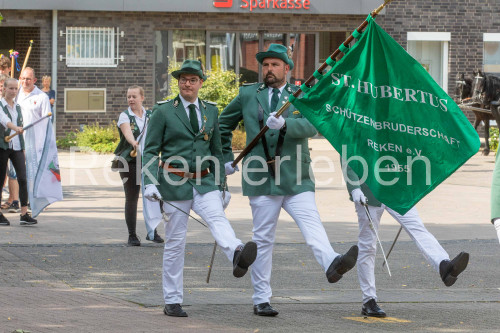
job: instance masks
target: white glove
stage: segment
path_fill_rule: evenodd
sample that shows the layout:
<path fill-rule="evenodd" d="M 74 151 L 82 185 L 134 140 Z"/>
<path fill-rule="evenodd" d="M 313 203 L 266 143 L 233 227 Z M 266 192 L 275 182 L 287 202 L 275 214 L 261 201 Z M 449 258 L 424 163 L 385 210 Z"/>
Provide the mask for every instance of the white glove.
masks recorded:
<path fill-rule="evenodd" d="M 161 200 L 161 195 L 160 193 L 154 184 L 149 184 L 147 185 L 146 185 L 144 190 L 144 194 L 143 194 L 145 198 L 153 202 L 157 202 L 160 198 Z"/>
<path fill-rule="evenodd" d="M 226 209 L 229 204 L 231 197 L 231 195 L 229 191 L 225 191 L 225 194 L 223 195 L 224 192 L 222 191 L 220 191 L 221 198 L 223 206 L 223 209 Z"/>
<path fill-rule="evenodd" d="M 494 221 L 494 225 L 497 232 L 497 235 L 499 239 L 499 243 L 500 241 L 500 219 L 498 219 Z"/>
<path fill-rule="evenodd" d="M 237 171 L 239 171 L 239 169 L 237 165 L 233 168 L 232 165 L 233 161 L 231 161 L 224 164 L 225 170 L 225 174 L 227 175 L 231 175 L 235 173 Z"/>
<path fill-rule="evenodd" d="M 271 112 L 273 113 L 270 113 L 268 118 L 266 122 L 266 124 L 270 129 L 274 129 L 278 130 L 282 128 L 284 126 L 285 122 L 285 119 L 280 115 L 277 119 L 275 116 L 276 112 Z"/>
<path fill-rule="evenodd" d="M 352 198 L 353 202 L 361 204 L 365 204 L 367 203 L 367 199 L 366 197 L 360 188 L 355 188 L 351 193 Z"/>

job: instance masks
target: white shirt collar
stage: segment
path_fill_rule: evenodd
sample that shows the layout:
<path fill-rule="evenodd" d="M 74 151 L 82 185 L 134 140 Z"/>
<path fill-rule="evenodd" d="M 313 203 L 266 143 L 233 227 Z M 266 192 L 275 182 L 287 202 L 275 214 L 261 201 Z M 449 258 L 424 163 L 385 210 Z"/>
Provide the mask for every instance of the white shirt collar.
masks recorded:
<path fill-rule="evenodd" d="M 281 90 L 280 91 L 280 96 L 287 83 L 285 81 L 285 84 L 277 89 Z M 273 91 L 274 88 L 270 87 L 268 87 L 269 91 L 269 94 L 272 95 Z"/>
<path fill-rule="evenodd" d="M 179 97 L 185 109 L 187 109 L 190 104 L 194 104 L 195 105 L 197 110 L 199 110 L 199 101 L 197 96 L 196 100 L 193 103 L 189 102 L 186 100 L 179 94 Z"/>
<path fill-rule="evenodd" d="M 129 114 L 129 115 L 134 116 L 140 119 L 142 119 L 146 116 L 146 112 L 144 107 L 142 107 L 143 115 L 142 117 L 137 116 L 131 109 L 129 106 L 127 110 Z"/>

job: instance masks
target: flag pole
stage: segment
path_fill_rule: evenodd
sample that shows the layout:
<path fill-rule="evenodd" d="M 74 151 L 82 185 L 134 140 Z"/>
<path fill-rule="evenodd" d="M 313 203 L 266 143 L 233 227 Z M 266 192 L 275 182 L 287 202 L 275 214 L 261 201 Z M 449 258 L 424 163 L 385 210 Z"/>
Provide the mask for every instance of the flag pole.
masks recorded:
<path fill-rule="evenodd" d="M 261 130 L 255 137 L 234 160 L 231 165 L 234 168 L 257 144 L 260 139 L 269 129 L 269 128 L 266 124 Z M 386 5 L 393 0 L 384 0 L 384 3 L 377 8 L 371 12 L 371 17 L 374 18 L 379 14 Z M 291 105 L 290 101 L 285 102 L 276 113 L 275 117 L 277 118 Z M 353 41 L 354 37 L 352 34 L 341 44 L 345 47 L 349 47 L 347 46 Z M 334 61 L 340 53 L 342 53 L 338 47 L 330 56 L 329 58 Z M 356 29 L 361 34 L 368 24 L 367 19 Z M 316 79 L 314 75 L 312 75 L 305 81 L 305 85 L 310 87 L 315 79 Z M 320 73 L 322 73 L 328 65 L 326 61 L 316 70 Z M 301 87 L 292 95 L 296 98 L 299 97 L 302 92 Z"/>
<path fill-rule="evenodd" d="M 30 40 L 30 44 L 26 54 L 22 68 L 20 74 L 19 72 L 20 76 L 24 70 L 25 69 L 32 49 L 33 40 Z M 18 89 L 21 84 L 21 81 L 19 76 Z"/>
<path fill-rule="evenodd" d="M 16 51 L 12 50 L 13 51 L 10 56 L 11 56 L 11 68 L 10 77 L 12 78 L 14 77 L 14 73 L 15 67 L 14 68 L 15 61 L 14 52 Z"/>

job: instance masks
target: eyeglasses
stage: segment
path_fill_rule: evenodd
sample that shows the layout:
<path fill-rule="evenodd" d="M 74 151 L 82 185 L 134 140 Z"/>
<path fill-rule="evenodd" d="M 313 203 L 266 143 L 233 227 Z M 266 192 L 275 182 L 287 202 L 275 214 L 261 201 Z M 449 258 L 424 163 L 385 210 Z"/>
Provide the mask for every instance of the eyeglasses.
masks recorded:
<path fill-rule="evenodd" d="M 199 79 L 197 78 L 185 79 L 187 78 L 180 78 L 179 81 L 182 84 L 186 84 L 188 82 L 192 85 L 193 85 L 199 82 Z"/>

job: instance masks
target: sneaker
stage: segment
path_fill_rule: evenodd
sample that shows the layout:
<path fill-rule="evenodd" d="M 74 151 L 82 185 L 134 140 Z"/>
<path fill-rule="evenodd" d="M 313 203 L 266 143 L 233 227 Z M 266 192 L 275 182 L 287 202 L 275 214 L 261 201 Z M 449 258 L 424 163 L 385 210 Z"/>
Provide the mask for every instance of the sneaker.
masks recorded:
<path fill-rule="evenodd" d="M 23 215 L 20 215 L 20 224 L 23 225 L 32 225 L 37 224 L 37 220 L 33 218 L 28 214 L 30 213 L 27 213 Z"/>
<path fill-rule="evenodd" d="M 156 230 L 155 228 L 154 234 L 154 238 L 152 239 L 149 238 L 149 235 L 146 236 L 146 240 L 155 242 L 156 243 L 164 243 L 164 241 L 159 235 Z"/>
<path fill-rule="evenodd" d="M 0 208 L 3 210 L 8 210 L 10 207 L 12 203 L 7 202 L 3 202 L 5 203 L 1 204 Z"/>
<path fill-rule="evenodd" d="M 6 217 L 2 214 L 0 212 L 0 225 L 5 226 L 9 226 L 10 224 L 10 223 Z"/>
<path fill-rule="evenodd" d="M 8 209 L 8 212 L 12 213 L 16 213 L 20 211 L 19 202 L 20 201 L 15 200 L 15 202 L 14 200 Z"/>
<path fill-rule="evenodd" d="M 133 235 L 129 235 L 128 242 L 128 246 L 139 246 L 141 245 L 140 240 L 136 234 L 131 234 Z"/>

